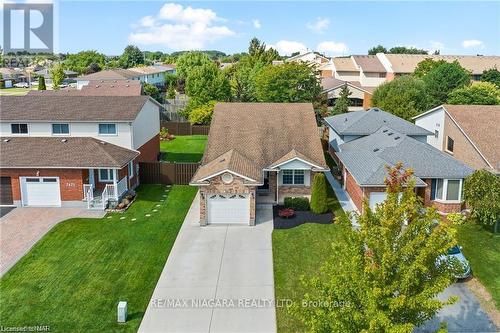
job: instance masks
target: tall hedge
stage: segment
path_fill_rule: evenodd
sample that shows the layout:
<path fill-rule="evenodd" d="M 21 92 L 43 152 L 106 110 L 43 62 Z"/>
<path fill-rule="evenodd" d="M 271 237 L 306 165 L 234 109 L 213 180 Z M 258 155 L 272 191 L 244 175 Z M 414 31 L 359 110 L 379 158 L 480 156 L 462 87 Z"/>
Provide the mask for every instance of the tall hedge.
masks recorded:
<path fill-rule="evenodd" d="M 40 76 L 38 79 L 38 90 L 46 90 L 46 85 L 44 76 Z"/>
<path fill-rule="evenodd" d="M 327 185 L 325 175 L 322 173 L 316 173 L 314 177 L 311 192 L 311 198 L 310 207 L 312 212 L 319 214 L 325 213 L 328 211 L 327 194 Z"/>

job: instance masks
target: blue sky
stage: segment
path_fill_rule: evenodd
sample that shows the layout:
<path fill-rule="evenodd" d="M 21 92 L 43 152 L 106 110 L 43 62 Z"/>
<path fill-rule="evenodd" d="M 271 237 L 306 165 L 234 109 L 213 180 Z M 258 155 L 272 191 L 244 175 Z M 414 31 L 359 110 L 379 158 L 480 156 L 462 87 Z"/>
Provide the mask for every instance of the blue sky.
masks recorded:
<path fill-rule="evenodd" d="M 60 1 L 59 6 L 59 52 L 75 52 L 87 49 L 94 49 L 110 55 L 120 54 L 126 45 L 132 43 L 144 50 L 158 50 L 166 52 L 187 49 L 215 49 L 230 53 L 245 51 L 250 39 L 254 36 L 275 47 L 283 54 L 306 48 L 322 51 L 330 55 L 365 54 L 370 47 L 379 44 L 389 47 L 396 45 L 412 46 L 431 50 L 440 49 L 442 54 L 473 54 L 500 55 L 500 2 L 363 2 L 357 1 L 331 2 L 263 2 L 198 1 L 194 2 L 132 1 Z"/>

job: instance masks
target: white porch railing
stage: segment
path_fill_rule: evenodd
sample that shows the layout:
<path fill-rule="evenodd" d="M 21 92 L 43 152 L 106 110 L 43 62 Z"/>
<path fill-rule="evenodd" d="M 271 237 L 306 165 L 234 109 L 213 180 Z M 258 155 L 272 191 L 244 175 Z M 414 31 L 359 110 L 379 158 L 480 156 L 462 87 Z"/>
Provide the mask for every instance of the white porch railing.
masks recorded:
<path fill-rule="evenodd" d="M 91 184 L 83 184 L 83 200 L 88 200 L 88 198 L 89 190 L 92 195 L 93 198 L 93 185 Z"/>
<path fill-rule="evenodd" d="M 117 199 L 124 193 L 128 190 L 128 187 L 127 176 L 124 176 L 117 184 Z"/>
<path fill-rule="evenodd" d="M 113 198 L 117 199 L 115 196 L 115 185 L 113 184 L 106 184 L 106 185 L 102 193 L 101 199 L 102 201 L 102 206 L 103 210 L 105 209 L 109 199 Z"/>

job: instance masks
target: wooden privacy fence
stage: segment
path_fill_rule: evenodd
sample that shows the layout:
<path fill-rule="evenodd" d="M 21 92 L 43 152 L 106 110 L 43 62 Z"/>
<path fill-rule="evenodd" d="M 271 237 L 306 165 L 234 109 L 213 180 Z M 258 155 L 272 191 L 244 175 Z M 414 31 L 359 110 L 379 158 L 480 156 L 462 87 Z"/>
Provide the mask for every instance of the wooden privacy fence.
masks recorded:
<path fill-rule="evenodd" d="M 209 125 L 192 125 L 187 122 L 185 122 L 161 121 L 161 127 L 168 129 L 169 133 L 175 135 L 208 135 L 210 127 Z"/>
<path fill-rule="evenodd" d="M 200 165 L 200 163 L 186 163 L 164 162 L 139 162 L 140 172 L 140 182 L 144 184 L 164 184 L 169 185 L 174 184 L 187 185 Z"/>

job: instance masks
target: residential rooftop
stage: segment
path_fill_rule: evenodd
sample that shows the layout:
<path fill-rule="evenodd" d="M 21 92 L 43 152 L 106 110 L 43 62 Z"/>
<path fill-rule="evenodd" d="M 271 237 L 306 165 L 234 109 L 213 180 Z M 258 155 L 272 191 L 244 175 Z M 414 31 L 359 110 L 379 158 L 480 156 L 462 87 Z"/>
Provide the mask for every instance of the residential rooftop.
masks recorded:
<path fill-rule="evenodd" d="M 49 90 L 32 90 L 28 92 L 28 95 L 40 95 L 63 96 L 138 96 L 142 94 L 142 85 L 140 81 L 136 80 L 97 80 L 95 81 L 89 81 L 88 85 L 83 85 L 81 89 L 71 89 Z"/>
<path fill-rule="evenodd" d="M 366 111 L 356 111 L 324 118 L 325 123 L 340 135 L 369 135 L 375 132 L 383 126 L 388 126 L 395 130 L 408 135 L 432 135 L 433 133 L 403 119 L 377 108 L 372 108 Z"/>
<path fill-rule="evenodd" d="M 2 154 L 0 161 L 0 168 L 110 168 L 122 168 L 129 162 L 139 155 L 138 151 L 130 150 L 113 144 L 88 137 L 0 137 L 0 150 Z"/>
<path fill-rule="evenodd" d="M 364 71 L 362 72 L 373 73 L 386 73 L 386 69 L 385 68 L 376 55 L 354 55 L 352 56 L 357 65 Z"/>
<path fill-rule="evenodd" d="M 474 170 L 463 163 L 427 144 L 410 137 L 387 126 L 383 126 L 373 134 L 339 145 L 340 152 L 336 153 L 346 167 L 360 185 L 371 186 L 383 185 L 386 174 L 385 166 L 393 166 L 400 162 L 407 168 L 412 168 L 417 179 L 417 186 L 426 186 L 422 179 L 431 178 L 461 179 L 471 174 Z"/>

